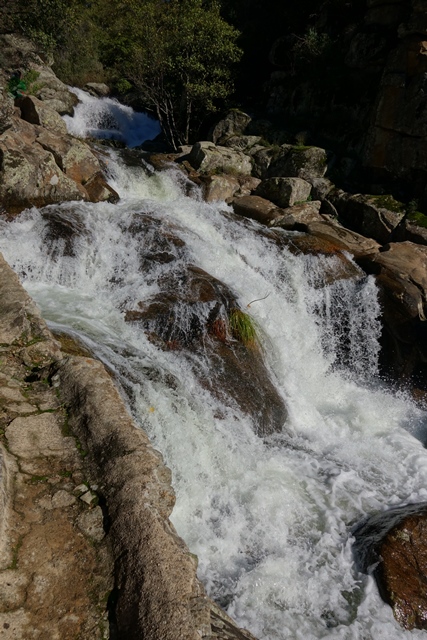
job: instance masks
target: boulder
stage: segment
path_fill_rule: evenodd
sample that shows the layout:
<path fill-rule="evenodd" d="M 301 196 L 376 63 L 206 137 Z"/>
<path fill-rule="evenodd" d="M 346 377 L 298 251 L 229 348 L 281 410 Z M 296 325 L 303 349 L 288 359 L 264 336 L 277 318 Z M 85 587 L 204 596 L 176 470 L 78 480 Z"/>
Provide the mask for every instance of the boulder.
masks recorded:
<path fill-rule="evenodd" d="M 410 378 L 422 386 L 427 385 L 427 303 L 427 248 L 407 241 L 399 243 L 391 243 L 374 255 L 359 258 L 358 262 L 366 272 L 375 274 L 380 289 L 384 328 L 382 339 L 383 344 L 382 363 L 386 372 L 398 378 Z"/>
<path fill-rule="evenodd" d="M 354 546 L 358 563 L 362 571 L 369 572 L 373 566 L 373 571 L 382 599 L 392 607 L 395 618 L 403 628 L 410 630 L 415 628 L 427 629 L 427 596 L 425 586 L 427 579 L 427 504 L 419 504 L 397 508 L 375 515 L 357 527 L 353 533 L 356 541 Z"/>
<path fill-rule="evenodd" d="M 228 147 L 233 149 L 250 155 L 253 148 L 260 142 L 261 138 L 260 136 L 237 135 L 235 134 L 223 141 L 223 146 Z"/>
<path fill-rule="evenodd" d="M 37 134 L 36 141 L 46 150 L 53 154 L 56 162 L 61 170 L 69 177 L 75 181 L 84 184 L 93 176 L 101 170 L 100 164 L 97 158 L 91 150 L 88 145 L 81 141 L 68 135 L 64 136 L 59 136 L 46 129 L 38 129 Z"/>
<path fill-rule="evenodd" d="M 310 182 L 313 179 L 323 178 L 327 170 L 327 154 L 324 149 L 317 147 L 294 146 L 285 144 L 281 146 L 279 153 L 272 160 L 267 171 L 267 177 L 296 177 L 301 178 Z"/>
<path fill-rule="evenodd" d="M 228 113 L 226 117 L 222 120 L 213 128 L 211 136 L 212 140 L 215 144 L 223 144 L 224 140 L 236 134 L 242 134 L 251 121 L 251 116 L 243 112 L 236 109 L 233 109 Z"/>
<path fill-rule="evenodd" d="M 47 151 L 38 143 L 28 144 L 15 132 L 8 130 L 0 138 L 0 200 L 5 208 L 11 213 L 17 213 L 30 206 L 43 206 L 47 204 L 62 202 L 68 200 L 80 200 L 85 198 L 85 193 L 82 187 L 62 172 L 56 163 L 53 154 Z"/>
<path fill-rule="evenodd" d="M 334 188 L 334 184 L 328 179 L 323 177 L 317 178 L 311 178 L 308 180 L 312 186 L 311 196 L 315 200 L 325 200 L 328 195 Z"/>
<path fill-rule="evenodd" d="M 93 203 L 107 201 L 114 204 L 118 202 L 120 198 L 119 194 L 107 183 L 101 172 L 98 172 L 91 177 L 84 185 L 84 190 L 86 191 L 89 201 Z"/>
<path fill-rule="evenodd" d="M 39 74 L 31 89 L 35 96 L 47 106 L 61 115 L 68 115 L 72 116 L 74 112 L 74 108 L 79 102 L 77 96 L 57 77 L 50 67 L 43 64 L 32 63 L 29 68 Z"/>
<path fill-rule="evenodd" d="M 231 176 L 224 174 L 220 175 L 201 176 L 203 196 L 206 202 L 221 201 L 230 201 L 236 193 L 240 190 L 240 185 L 238 180 L 235 176 Z"/>
<path fill-rule="evenodd" d="M 56 111 L 33 96 L 24 96 L 26 97 L 16 99 L 16 103 L 19 107 L 21 111 L 21 115 L 22 119 L 30 123 L 42 126 L 43 127 L 60 135 L 67 135 L 67 129 L 64 121 Z"/>
<path fill-rule="evenodd" d="M 6 93 L 1 87 L 0 89 L 0 134 L 10 127 L 12 123 L 12 119 L 11 118 L 14 112 L 14 102 Z"/>
<path fill-rule="evenodd" d="M 427 245 L 427 216 L 417 212 L 414 214 L 408 214 L 407 216 L 396 228 L 393 234 L 393 240 L 398 242 L 407 241 L 422 245 Z"/>
<path fill-rule="evenodd" d="M 85 84 L 84 88 L 87 92 L 96 97 L 107 97 L 110 93 L 110 89 L 105 83 L 89 82 Z"/>
<path fill-rule="evenodd" d="M 273 177 L 262 181 L 256 190 L 255 194 L 272 201 L 279 207 L 286 208 L 300 202 L 304 202 L 309 198 L 311 191 L 311 185 L 306 181 L 300 178 L 290 177 Z"/>
<path fill-rule="evenodd" d="M 159 275 L 157 282 L 159 292 L 147 300 L 135 302 L 134 309 L 126 311 L 125 320 L 140 327 L 154 343 L 164 350 L 171 350 L 187 361 L 202 385 L 229 406 L 238 406 L 240 410 L 253 418 L 255 428 L 260 436 L 265 436 L 281 430 L 287 417 L 287 411 L 264 363 L 254 330 L 249 340 L 239 332 L 235 322 L 236 317 L 250 322 L 249 316 L 240 311 L 234 295 L 226 285 L 201 269 L 191 265 L 181 266 L 181 257 L 185 249 L 183 241 L 177 236 L 173 226 L 144 215 L 135 215 L 129 229 L 137 238 L 141 238 L 140 247 L 140 268 L 148 272 Z M 168 265 L 168 271 L 156 268 L 164 263 Z M 142 240 L 147 234 L 150 239 L 149 245 Z M 212 374 L 206 377 L 206 366 Z"/>
<path fill-rule="evenodd" d="M 268 174 L 268 170 L 273 160 L 276 156 L 278 152 L 277 148 L 273 147 L 263 147 L 258 149 L 254 148 L 250 154 L 252 159 L 253 167 L 252 174 L 258 178 L 262 179 L 266 178 Z"/>
<path fill-rule="evenodd" d="M 233 150 L 229 148 L 218 146 L 211 142 L 203 142 L 205 141 L 194 144 L 188 157 L 188 161 L 192 167 L 201 173 L 205 174 L 219 172 L 237 174 L 251 174 L 252 166 L 250 157 L 241 152 Z"/>
<path fill-rule="evenodd" d="M 375 254 L 379 250 L 380 246 L 377 242 L 370 238 L 365 237 L 344 227 L 336 221 L 328 219 L 322 218 L 319 220 L 310 220 L 306 226 L 306 231 L 317 238 L 321 238 L 333 243 L 337 247 L 350 253 L 357 258 L 358 257 Z"/>
<path fill-rule="evenodd" d="M 237 198 L 236 198 L 231 202 L 235 213 L 242 216 L 249 218 L 266 225 L 274 224 L 277 219 L 282 217 L 282 210 L 270 201 L 255 195 L 249 195 Z"/>
<path fill-rule="evenodd" d="M 317 222 L 321 222 L 322 218 L 319 213 L 321 204 L 321 201 L 311 201 L 279 210 L 282 215 L 277 217 L 274 221 L 270 223 L 270 226 L 278 227 L 289 230 L 293 230 L 306 231 L 308 223 Z"/>
<path fill-rule="evenodd" d="M 349 228 L 365 236 L 372 238 L 383 245 L 391 240 L 393 231 L 397 228 L 405 215 L 404 205 L 388 195 L 375 196 L 371 195 L 353 194 L 349 194 L 341 191 L 337 191 L 332 194 L 328 194 L 328 198 L 336 208 L 340 217 Z"/>

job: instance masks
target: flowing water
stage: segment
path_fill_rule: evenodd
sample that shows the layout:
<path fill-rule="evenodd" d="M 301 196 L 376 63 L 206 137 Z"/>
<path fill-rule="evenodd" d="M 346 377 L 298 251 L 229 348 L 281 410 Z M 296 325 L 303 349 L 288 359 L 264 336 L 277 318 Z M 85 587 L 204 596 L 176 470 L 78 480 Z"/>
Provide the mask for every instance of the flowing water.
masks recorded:
<path fill-rule="evenodd" d="M 172 470 L 177 503 L 172 515 L 173 524 L 199 559 L 199 575 L 211 596 L 260 640 L 336 638 L 343 640 L 394 639 L 425 636 L 421 631 L 405 632 L 395 622 L 390 608 L 381 601 L 372 578 L 356 572 L 352 555 L 351 527 L 364 516 L 396 505 L 427 500 L 427 454 L 422 444 L 427 425 L 426 415 L 405 396 L 392 393 L 377 377 L 379 310 L 375 281 L 364 276 L 327 285 L 323 273 L 335 258 L 294 255 L 259 233 L 258 224 L 235 217 L 224 203 L 205 204 L 196 193 L 187 198 L 185 179 L 174 169 L 157 175 L 138 167 L 127 167 L 113 154 L 109 163 L 112 186 L 122 195 L 118 205 L 74 203 L 24 212 L 16 221 L 1 224 L 0 248 L 42 310 L 51 327 L 68 331 L 83 340 L 116 374 L 137 422 L 146 430 Z M 230 286 L 243 309 L 256 298 L 248 310 L 257 323 L 267 366 L 290 414 L 280 433 L 262 440 L 257 434 L 256 417 L 247 416 L 231 401 L 222 402 L 202 386 L 190 358 L 184 358 L 179 351 L 159 349 L 137 325 L 125 322 L 125 313 L 159 292 L 163 274 L 186 263 L 198 266 Z M 141 266 L 141 254 L 149 255 L 154 243 L 153 234 L 134 222 L 147 217 L 154 220 L 163 234 L 172 231 L 182 242 L 175 247 L 174 261 Z M 80 232 L 68 240 L 49 232 L 52 217 L 69 223 Z M 74 125 L 82 131 L 87 124 L 84 113 Z M 215 377 L 215 371 L 206 370 L 205 376 Z M 202 353 L 197 366 L 204 366 Z"/>

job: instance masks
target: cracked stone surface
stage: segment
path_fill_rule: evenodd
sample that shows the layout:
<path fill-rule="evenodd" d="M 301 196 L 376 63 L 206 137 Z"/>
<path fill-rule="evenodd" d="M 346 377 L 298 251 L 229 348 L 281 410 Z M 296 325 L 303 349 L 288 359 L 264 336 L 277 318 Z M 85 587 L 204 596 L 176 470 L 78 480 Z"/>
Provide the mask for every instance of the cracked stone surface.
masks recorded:
<path fill-rule="evenodd" d="M 73 437 L 67 433 L 65 411 L 48 379 L 49 366 L 60 357 L 58 346 L 47 331 L 30 299 L 10 276 L 0 279 L 0 594 L 0 637 L 4 640 L 76 640 L 99 640 L 109 638 L 106 602 L 113 585 L 112 564 L 102 524 L 102 513 L 99 507 L 94 508 L 75 498 L 75 488 L 86 481 L 83 461 Z M 6 269 L 0 255 L 0 276 Z M 17 315 L 19 319 L 19 332 L 15 331 Z"/>

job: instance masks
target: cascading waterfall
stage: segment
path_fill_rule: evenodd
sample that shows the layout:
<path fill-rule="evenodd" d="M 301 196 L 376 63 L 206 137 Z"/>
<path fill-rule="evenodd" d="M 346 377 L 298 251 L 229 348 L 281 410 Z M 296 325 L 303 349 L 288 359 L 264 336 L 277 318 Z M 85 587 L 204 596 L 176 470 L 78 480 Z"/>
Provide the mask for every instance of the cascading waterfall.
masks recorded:
<path fill-rule="evenodd" d="M 257 223 L 235 217 L 224 203 L 206 204 L 196 194 L 187 198 L 184 177 L 176 170 L 154 174 L 137 167 L 128 168 L 112 153 L 110 162 L 111 182 L 122 198 L 118 205 L 74 203 L 29 210 L 10 223 L 1 223 L 0 250 L 22 279 L 52 327 L 75 334 L 116 373 L 134 415 L 172 469 L 177 501 L 171 520 L 199 561 L 199 575 L 210 594 L 238 621 L 261 640 L 336 638 L 342 640 L 422 638 L 424 631 L 404 632 L 394 620 L 391 609 L 381 601 L 371 577 L 358 574 L 352 560 L 350 527 L 366 515 L 400 504 L 427 500 L 427 455 L 419 439 L 426 429 L 426 415 L 403 394 L 394 394 L 376 377 L 380 312 L 373 279 L 364 275 L 332 284 L 324 283 L 324 266 L 337 258 L 294 255 L 260 233 Z M 225 403 L 202 385 L 190 358 L 183 358 L 179 351 L 160 349 L 138 325 L 124 321 L 126 312 L 138 309 L 138 303 L 157 295 L 162 277 L 183 263 L 198 266 L 231 288 L 243 309 L 253 300 L 249 310 L 259 327 L 264 357 L 279 394 L 285 401 L 290 414 L 280 433 L 262 439 L 257 435 L 256 418 L 245 414 L 232 402 Z M 172 247 L 174 261 L 143 262 L 154 249 L 155 237 L 143 224 L 149 217 L 165 236 L 171 231 L 181 240 Z M 74 230 L 71 238 L 53 233 L 51 226 L 63 220 Z M 197 356 L 197 368 L 206 366 L 202 353 Z M 213 378 L 216 371 L 206 370 L 205 375 Z"/>

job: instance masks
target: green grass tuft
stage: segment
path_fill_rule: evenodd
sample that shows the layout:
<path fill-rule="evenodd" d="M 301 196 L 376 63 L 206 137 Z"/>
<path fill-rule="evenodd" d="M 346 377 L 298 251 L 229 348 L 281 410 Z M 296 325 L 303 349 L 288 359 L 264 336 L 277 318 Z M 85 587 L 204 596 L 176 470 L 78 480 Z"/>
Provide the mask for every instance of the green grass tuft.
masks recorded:
<path fill-rule="evenodd" d="M 257 346 L 259 342 L 258 339 L 257 332 L 254 320 L 246 313 L 234 307 L 230 312 L 229 321 L 230 330 L 234 338 L 243 343 L 247 347 L 253 348 Z"/>

